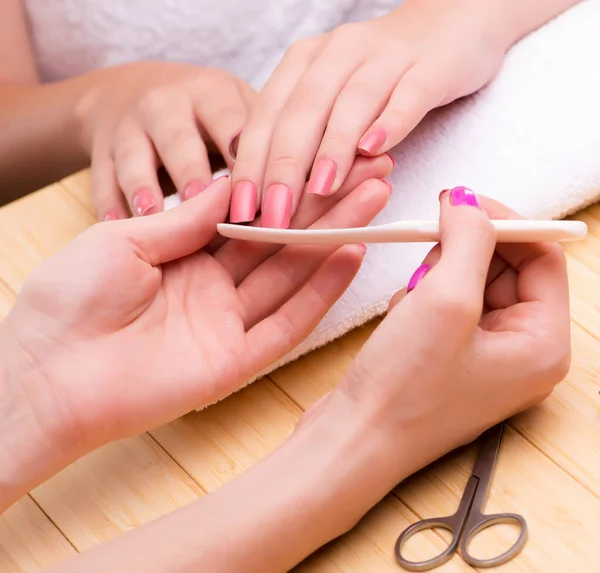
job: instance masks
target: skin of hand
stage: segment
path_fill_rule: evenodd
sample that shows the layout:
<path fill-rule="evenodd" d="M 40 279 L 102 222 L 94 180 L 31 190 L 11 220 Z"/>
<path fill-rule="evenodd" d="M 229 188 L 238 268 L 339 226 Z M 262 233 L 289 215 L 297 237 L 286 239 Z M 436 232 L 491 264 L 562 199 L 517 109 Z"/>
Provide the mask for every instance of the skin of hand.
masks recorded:
<path fill-rule="evenodd" d="M 359 245 L 340 248 L 291 246 L 280 249 L 277 245 L 234 242 L 213 243 L 210 255 L 204 248 L 215 236 L 216 224 L 226 219 L 230 198 L 229 178 L 220 178 L 191 200 L 166 213 L 94 225 L 32 274 L 0 329 L 2 356 L 0 395 L 6 416 L 0 423 L 0 466 L 14 469 L 0 488 L 3 498 L 28 486 L 20 477 L 49 470 L 47 460 L 32 451 L 32 443 L 44 444 L 48 457 L 62 451 L 67 459 L 113 440 L 134 435 L 224 398 L 300 343 L 313 329 L 347 287 L 360 266 L 365 248 Z M 377 179 L 364 180 L 364 171 L 378 169 L 383 176 L 390 168 L 389 158 L 384 157 L 356 169 L 340 199 L 324 204 L 310 197 L 299 210 L 295 223 L 301 227 L 365 226 L 384 207 L 390 194 L 389 185 Z M 23 428 L 20 432 L 9 431 L 12 425 Z"/>
<path fill-rule="evenodd" d="M 402 480 L 447 452 L 469 442 L 490 426 L 543 400 L 566 373 L 570 360 L 568 285 L 564 254 L 558 244 L 498 244 L 488 218 L 521 218 L 505 206 L 460 187 L 441 197 L 441 242 L 430 252 L 407 286 L 391 300 L 388 314 L 365 344 L 341 384 L 311 407 L 304 415 L 291 437 L 277 450 L 236 479 L 198 501 L 51 569 L 52 573 L 63 573 L 143 570 L 152 573 L 175 569 L 183 573 L 204 570 L 233 573 L 271 573 L 287 571 L 319 547 L 352 528 L 360 518 Z"/>
<path fill-rule="evenodd" d="M 83 143 L 91 158 L 92 172 L 92 194 L 99 219 L 110 220 L 127 217 L 129 209 L 135 217 L 163 211 L 163 195 L 157 172 L 158 167 L 164 167 L 183 201 L 192 198 L 213 180 L 207 145 L 216 147 L 231 169 L 232 163 L 229 148 L 232 140 L 240 130 L 256 97 L 254 90 L 242 80 L 225 71 L 177 63 L 139 62 L 106 71 L 106 81 L 99 81 L 79 102 L 77 114 L 81 126 Z"/>
<path fill-rule="evenodd" d="M 344 381 L 333 393 L 355 406 L 357 416 L 367 416 L 374 428 L 378 428 L 389 451 L 386 461 L 411 459 L 411 474 L 450 450 L 470 442 L 491 426 L 543 401 L 568 372 L 571 358 L 569 296 L 566 260 L 560 245 L 551 243 L 523 244 L 496 244 L 495 233 L 489 219 L 522 219 L 515 212 L 491 199 L 477 196 L 465 186 L 441 193 L 440 244 L 434 247 L 412 277 L 407 288 L 392 297 L 388 314 L 361 350 Z M 315 408 L 325 410 L 329 396 Z M 396 440 L 402 434 L 412 435 L 412 440 Z"/>
<path fill-rule="evenodd" d="M 337 191 L 347 175 L 357 154 L 372 156 L 386 152 L 404 139 L 429 111 L 477 91 L 489 82 L 498 72 L 506 51 L 524 31 L 539 24 L 573 2 L 520 2 L 530 8 L 515 5 L 515 0 L 500 3 L 496 0 L 405 0 L 398 8 L 383 16 L 365 22 L 345 24 L 329 33 L 300 41 L 291 47 L 261 92 L 240 135 L 233 145 L 236 157 L 232 178 L 234 186 L 231 211 L 235 222 L 252 221 L 259 205 L 264 226 L 286 228 L 296 208 L 305 182 L 309 177 L 308 193 L 326 196 Z"/>

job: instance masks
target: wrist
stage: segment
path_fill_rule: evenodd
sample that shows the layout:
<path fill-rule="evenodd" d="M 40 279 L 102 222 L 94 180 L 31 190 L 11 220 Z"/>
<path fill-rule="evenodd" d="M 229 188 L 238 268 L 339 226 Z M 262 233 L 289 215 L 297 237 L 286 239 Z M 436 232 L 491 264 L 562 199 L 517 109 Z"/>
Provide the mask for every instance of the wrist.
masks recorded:
<path fill-rule="evenodd" d="M 53 410 L 54 401 L 44 382 L 44 374 L 28 357 L 10 333 L 8 323 L 5 321 L 0 324 L 0 513 L 31 489 L 76 459 L 72 456 L 76 449 L 68 447 L 67 433 L 60 425 L 60 418 Z"/>

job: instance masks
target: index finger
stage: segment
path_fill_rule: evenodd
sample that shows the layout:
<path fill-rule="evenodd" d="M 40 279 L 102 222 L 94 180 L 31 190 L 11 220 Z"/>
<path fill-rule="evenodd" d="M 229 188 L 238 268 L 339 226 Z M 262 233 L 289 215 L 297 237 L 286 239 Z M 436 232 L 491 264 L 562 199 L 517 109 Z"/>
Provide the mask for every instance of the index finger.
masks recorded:
<path fill-rule="evenodd" d="M 517 290 L 518 298 L 522 302 L 542 301 L 563 306 L 568 299 L 568 279 L 565 254 L 560 244 L 556 243 L 543 242 L 522 244 L 498 243 L 495 251 L 518 273 Z M 491 219 L 526 219 L 507 206 L 493 199 L 479 195 L 481 205 L 487 212 Z"/>

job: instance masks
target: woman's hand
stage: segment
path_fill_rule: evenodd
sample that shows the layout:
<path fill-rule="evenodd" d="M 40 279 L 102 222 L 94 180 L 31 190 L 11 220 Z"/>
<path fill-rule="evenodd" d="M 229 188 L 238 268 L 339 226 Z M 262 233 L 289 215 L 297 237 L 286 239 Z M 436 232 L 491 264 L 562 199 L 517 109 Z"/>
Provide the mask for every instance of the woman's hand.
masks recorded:
<path fill-rule="evenodd" d="M 100 221 L 127 217 L 129 210 L 137 217 L 162 211 L 163 197 L 157 174 L 157 168 L 163 165 L 183 200 L 193 197 L 213 180 L 207 147 L 217 148 L 231 168 L 229 148 L 231 142 L 246 120 L 249 109 L 255 98 L 254 90 L 242 80 L 222 70 L 175 63 L 142 62 L 105 70 L 103 80 L 98 80 L 81 101 L 78 110 L 85 148 L 91 154 L 92 172 L 92 188 L 95 208 Z"/>
<path fill-rule="evenodd" d="M 570 324 L 568 284 L 565 257 L 558 244 L 496 244 L 495 232 L 488 219 L 522 218 L 503 205 L 482 197 L 480 208 L 474 193 L 460 187 L 441 195 L 441 243 L 434 248 L 413 276 L 406 291 L 401 291 L 392 299 L 388 314 L 361 350 L 342 384 L 306 414 L 305 424 L 321 412 L 330 421 L 334 415 L 333 404 L 344 404 L 344 417 L 371 429 L 381 454 L 379 462 L 390 465 L 383 491 L 452 449 L 470 442 L 492 425 L 541 402 L 566 375 L 570 362 Z"/>
<path fill-rule="evenodd" d="M 233 174 L 234 189 L 231 208 L 237 222 L 252 220 L 261 201 L 263 226 L 286 227 L 297 206 L 306 178 L 311 174 L 307 192 L 319 195 L 329 195 L 340 188 L 358 153 L 369 156 L 381 154 L 400 142 L 430 110 L 478 90 L 496 74 L 507 46 L 489 3 L 476 0 L 406 0 L 397 9 L 382 17 L 365 22 L 344 25 L 325 35 L 302 41 L 291 47 L 260 94 L 241 133 Z"/>
<path fill-rule="evenodd" d="M 32 411 L 40 443 L 48 443 L 48 450 L 56 450 L 61 443 L 76 441 L 85 452 L 111 440 L 133 435 L 224 398 L 299 344 L 312 330 L 344 291 L 360 267 L 364 250 L 361 246 L 333 247 L 278 246 L 230 241 L 212 247 L 211 255 L 204 248 L 214 237 L 216 224 L 226 219 L 230 198 L 230 181 L 223 177 L 204 190 L 200 195 L 173 210 L 153 216 L 94 225 L 36 271 L 29 279 L 0 330 L 0 391 L 8 415 L 0 425 L 0 438 L 9 419 L 27 418 L 9 407 L 12 402 Z M 363 226 L 386 205 L 390 188 L 380 180 L 364 180 L 364 171 L 378 170 L 383 177 L 390 167 L 389 158 L 382 157 L 357 166 L 340 196 L 326 203 L 308 195 L 293 223 L 301 227 Z"/>

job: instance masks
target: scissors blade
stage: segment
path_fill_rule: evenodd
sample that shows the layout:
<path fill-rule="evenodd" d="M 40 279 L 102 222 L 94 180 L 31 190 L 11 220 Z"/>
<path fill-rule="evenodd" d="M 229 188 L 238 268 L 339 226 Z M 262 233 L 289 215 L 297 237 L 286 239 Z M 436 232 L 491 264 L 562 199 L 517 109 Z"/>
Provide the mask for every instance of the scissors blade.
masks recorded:
<path fill-rule="evenodd" d="M 217 231 L 226 238 L 250 241 L 283 244 L 323 244 L 336 245 L 370 243 L 429 242 L 440 242 L 439 220 L 401 221 L 377 226 L 353 228 L 327 229 L 280 229 L 222 223 L 217 225 Z M 498 243 L 518 243 L 551 241 L 574 241 L 583 239 L 587 234 L 587 225 L 581 221 L 504 220 L 491 220 L 492 225 L 496 228 Z"/>
<path fill-rule="evenodd" d="M 504 429 L 504 423 L 500 423 L 486 431 L 481 437 L 481 446 L 475 463 L 471 475 L 478 479 L 478 485 L 472 505 L 473 511 L 481 513 L 486 501 L 499 452 Z"/>

